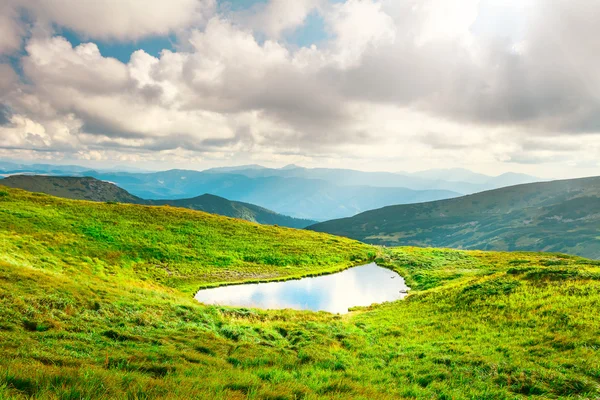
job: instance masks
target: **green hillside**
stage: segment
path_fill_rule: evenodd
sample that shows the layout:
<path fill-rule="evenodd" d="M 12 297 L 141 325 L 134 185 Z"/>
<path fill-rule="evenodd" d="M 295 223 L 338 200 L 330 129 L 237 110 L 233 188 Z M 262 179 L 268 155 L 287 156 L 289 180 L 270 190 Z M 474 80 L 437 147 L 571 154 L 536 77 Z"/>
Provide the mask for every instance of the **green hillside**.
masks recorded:
<path fill-rule="evenodd" d="M 170 205 L 176 207 L 181 207 L 237 218 L 268 225 L 279 225 L 294 228 L 304 228 L 317 222 L 311 220 L 295 218 L 279 214 L 275 212 L 259 206 L 247 203 L 228 200 L 219 196 L 209 194 L 205 194 L 200 196 L 189 199 L 169 200 L 148 200 L 145 204 L 162 205 Z"/>
<path fill-rule="evenodd" d="M 569 253 L 592 258 L 600 258 L 600 177 L 588 178 L 519 185 L 452 199 L 418 204 L 392 206 L 362 213 L 350 218 L 328 221 L 307 228 L 352 238 L 368 243 L 392 246 L 406 245 L 455 248 L 464 249 L 545 251 Z"/>
<path fill-rule="evenodd" d="M 112 183 L 89 177 L 60 177 L 36 175 L 14 175 L 0 181 L 0 185 L 27 190 L 33 192 L 39 192 L 65 198 L 83 200 L 153 205 L 167 205 L 192 209 L 269 225 L 278 225 L 295 228 L 304 228 L 317 222 L 312 220 L 300 219 L 279 214 L 265 208 L 246 203 L 231 201 L 221 197 L 208 194 L 188 199 L 168 200 L 145 200 L 130 194 Z"/>
<path fill-rule="evenodd" d="M 440 399 L 597 398 L 600 394 L 600 267 L 597 262 L 554 254 L 476 252 L 411 248 L 379 249 L 346 239 L 313 232 L 265 226 L 184 209 L 73 201 L 12 189 L 0 189 L 0 398 L 79 399 L 318 399 L 390 399 L 407 398 Z M 309 312 L 252 310 L 199 305 L 191 296 L 199 286 L 251 280 L 282 279 L 337 270 L 376 258 L 378 263 L 400 272 L 413 290 L 406 300 L 365 308 L 344 316 Z"/>
<path fill-rule="evenodd" d="M 1 180 L 0 185 L 27 190 L 27 191 L 44 193 L 59 197 L 70 199 L 95 201 L 106 202 L 108 201 L 126 203 L 141 204 L 144 200 L 131 194 L 115 185 L 108 182 L 102 181 L 89 177 L 65 177 L 38 175 L 13 175 Z"/>

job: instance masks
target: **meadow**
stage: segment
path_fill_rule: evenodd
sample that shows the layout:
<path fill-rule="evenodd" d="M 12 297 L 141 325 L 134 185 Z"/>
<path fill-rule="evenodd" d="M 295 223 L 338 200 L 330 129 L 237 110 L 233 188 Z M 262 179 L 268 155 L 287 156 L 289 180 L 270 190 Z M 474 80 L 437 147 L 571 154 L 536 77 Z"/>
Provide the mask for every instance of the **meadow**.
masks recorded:
<path fill-rule="evenodd" d="M 324 234 L 260 225 L 183 209 L 72 201 L 0 187 L 0 399 L 25 398 L 58 399 L 148 399 L 152 398 L 261 399 L 378 399 L 417 398 L 464 399 L 569 398 L 594 399 L 600 396 L 600 263 L 577 257 L 547 253 L 512 253 L 410 248 L 379 248 Z M 269 311 L 199 305 L 192 297 L 198 287 L 289 278 L 333 272 L 373 260 L 402 274 L 413 289 L 406 300 L 357 309 L 344 316 L 301 311 Z"/>

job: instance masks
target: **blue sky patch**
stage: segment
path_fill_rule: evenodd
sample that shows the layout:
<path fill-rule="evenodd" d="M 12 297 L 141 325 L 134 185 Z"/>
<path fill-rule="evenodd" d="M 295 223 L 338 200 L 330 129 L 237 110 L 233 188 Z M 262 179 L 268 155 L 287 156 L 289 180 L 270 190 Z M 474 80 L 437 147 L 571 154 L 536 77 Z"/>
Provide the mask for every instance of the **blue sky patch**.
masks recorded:
<path fill-rule="evenodd" d="M 95 43 L 104 57 L 110 57 L 115 58 L 125 63 L 129 62 L 131 54 L 137 50 L 142 49 L 147 53 L 153 56 L 158 57 L 163 49 L 175 51 L 174 45 L 176 41 L 175 35 L 163 36 L 156 36 L 143 38 L 135 41 L 105 41 L 94 39 L 88 39 L 71 30 L 63 28 L 58 28 L 57 34 L 65 38 L 74 46 L 84 43 L 91 42 Z"/>
<path fill-rule="evenodd" d="M 288 42 L 296 45 L 299 47 L 309 47 L 313 44 L 317 45 L 332 38 L 332 36 L 326 29 L 325 22 L 321 14 L 315 10 L 307 16 L 307 17 L 303 25 L 294 31 L 286 35 L 285 38 Z"/>

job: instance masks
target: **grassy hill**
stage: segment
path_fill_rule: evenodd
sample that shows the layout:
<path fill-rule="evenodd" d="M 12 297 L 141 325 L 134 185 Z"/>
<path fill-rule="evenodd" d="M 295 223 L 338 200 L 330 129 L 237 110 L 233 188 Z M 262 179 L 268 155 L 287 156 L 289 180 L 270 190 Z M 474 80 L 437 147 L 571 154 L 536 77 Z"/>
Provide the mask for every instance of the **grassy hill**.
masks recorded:
<path fill-rule="evenodd" d="M 252 204 L 228 200 L 221 197 L 209 194 L 205 194 L 200 196 L 189 199 L 169 200 L 150 200 L 146 202 L 147 204 L 160 205 L 170 205 L 176 207 L 181 207 L 237 218 L 268 225 L 279 225 L 294 228 L 304 228 L 317 222 L 311 220 L 295 218 L 279 214 L 275 212 L 259 206 Z"/>
<path fill-rule="evenodd" d="M 312 226 L 307 229 L 358 239 L 364 242 L 391 246 L 406 245 L 492 250 L 516 250 L 562 252 L 600 259 L 600 177 L 520 185 L 447 200 L 419 204 L 391 206 L 362 213 L 350 218 L 329 221 Z"/>
<path fill-rule="evenodd" d="M 187 399 L 313 399 L 484 398 L 488 399 L 545 398 L 597 398 L 600 394 L 600 267 L 597 262 L 558 254 L 504 253 L 407 248 L 379 249 L 350 240 L 318 233 L 260 225 L 184 209 L 73 201 L 12 189 L 0 189 L 0 398 Z M 377 262 L 403 274 L 413 290 L 406 300 L 361 309 L 345 316 L 299 311 L 265 311 L 200 305 L 191 297 L 199 286 L 253 280 L 282 279 L 337 270 L 372 259 L 377 254 Z"/>
<path fill-rule="evenodd" d="M 14 175 L 0 181 L 0 185 L 49 194 L 54 196 L 72 199 L 152 205 L 168 205 L 207 212 L 269 225 L 278 225 L 295 228 L 304 228 L 318 221 L 294 218 L 276 213 L 270 210 L 252 204 L 232 201 L 221 197 L 207 194 L 189 199 L 167 200 L 145 200 L 133 195 L 109 182 L 99 180 L 89 177 L 62 177 L 31 175 Z"/>
<path fill-rule="evenodd" d="M 125 203 L 142 204 L 144 200 L 125 191 L 114 184 L 89 177 L 65 177 L 38 175 L 13 175 L 1 180 L 0 185 L 27 190 L 33 192 L 39 192 L 70 199 L 84 200 L 105 202 L 108 201 Z"/>

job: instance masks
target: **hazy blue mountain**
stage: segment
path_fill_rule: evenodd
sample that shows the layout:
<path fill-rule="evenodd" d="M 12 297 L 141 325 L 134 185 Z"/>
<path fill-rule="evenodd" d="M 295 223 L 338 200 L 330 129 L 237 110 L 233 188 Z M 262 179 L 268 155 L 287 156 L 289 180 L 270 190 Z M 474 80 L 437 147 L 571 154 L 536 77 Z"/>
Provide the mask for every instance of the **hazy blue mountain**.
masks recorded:
<path fill-rule="evenodd" d="M 487 185 L 491 188 L 498 188 L 523 184 L 539 182 L 544 180 L 528 175 L 524 174 L 512 173 L 506 173 L 501 175 L 494 177 L 488 181 Z"/>
<path fill-rule="evenodd" d="M 453 168 L 451 169 L 433 169 L 411 173 L 404 173 L 407 175 L 433 181 L 443 180 L 449 182 L 461 182 L 475 184 L 480 184 L 482 185 L 488 182 L 493 177 L 486 175 L 473 172 L 463 168 Z"/>
<path fill-rule="evenodd" d="M 469 194 L 512 185 L 542 181 L 539 178 L 523 174 L 511 173 L 504 174 L 496 177 L 480 174 L 464 169 L 431 170 L 412 173 L 368 172 L 345 169 L 311 168 L 305 168 L 292 165 L 277 169 L 269 168 L 251 168 L 237 167 L 230 172 L 253 178 L 266 177 L 277 177 L 313 179 L 324 180 L 339 186 L 401 187 L 416 190 L 446 190 L 464 194 Z"/>
<path fill-rule="evenodd" d="M 238 201 L 256 204 L 282 214 L 304 219 L 321 220 L 350 216 L 366 210 L 391 204 L 420 202 L 459 196 L 457 192 L 435 190 L 429 191 L 416 191 L 411 189 L 361 186 L 338 186 L 326 180 L 291 177 L 266 176 L 253 178 L 240 174 L 232 173 L 203 172 L 184 170 L 171 170 L 162 172 L 144 174 L 87 172 L 91 176 L 115 183 L 135 195 L 144 198 L 165 199 L 188 198 L 207 193 Z"/>
<path fill-rule="evenodd" d="M 251 164 L 247 165 L 236 166 L 226 167 L 219 167 L 208 169 L 202 172 L 209 172 L 222 173 L 238 171 L 245 170 L 259 170 L 264 169 L 266 168 L 262 166 L 257 164 Z"/>
<path fill-rule="evenodd" d="M 508 173 L 495 177 L 477 173 L 462 168 L 444 169 L 435 169 L 411 173 L 368 172 L 345 169 L 317 168 L 305 168 L 292 164 L 286 166 L 282 168 L 268 168 L 255 164 L 238 166 L 213 168 L 201 172 L 208 173 L 241 175 L 251 178 L 280 177 L 324 180 L 338 186 L 400 187 L 416 190 L 444 190 L 464 194 L 468 194 L 512 185 L 542 181 L 542 179 L 524 174 Z M 11 162 L 0 162 L 0 174 L 23 173 L 59 175 L 87 175 L 89 168 L 71 165 L 63 166 L 59 165 L 37 164 L 30 165 Z M 149 171 L 138 170 L 134 168 L 118 167 L 109 167 L 98 170 L 104 173 L 149 173 Z"/>
<path fill-rule="evenodd" d="M 28 191 L 46 193 L 54 196 L 72 199 L 105 202 L 114 202 L 153 205 L 169 205 L 175 207 L 188 208 L 269 225 L 277 225 L 295 228 L 303 228 L 317 222 L 313 220 L 292 218 L 252 204 L 232 201 L 216 196 L 207 194 L 187 199 L 163 200 L 145 200 L 129 193 L 115 184 L 89 177 L 69 177 L 22 175 L 13 175 L 5 179 L 0 179 L 0 185 L 23 189 Z"/>
<path fill-rule="evenodd" d="M 0 171 L 10 170 L 19 168 L 20 165 L 16 163 L 12 162 L 4 161 L 0 161 Z"/>
<path fill-rule="evenodd" d="M 88 170 L 90 168 L 74 165 L 66 165 L 44 164 L 24 164 L 12 162 L 0 162 L 0 173 L 5 175 L 14 174 L 21 174 L 25 173 L 34 174 L 67 175 L 74 174 L 79 174 Z"/>
<path fill-rule="evenodd" d="M 305 219 L 324 220 L 351 216 L 367 210 L 394 204 L 407 204 L 455 197 L 461 194 L 472 193 L 518 183 L 529 182 L 538 178 L 517 174 L 505 174 L 498 177 L 490 177 L 461 169 L 423 171 L 415 174 L 403 174 L 383 172 L 365 172 L 346 169 L 306 168 L 290 165 L 277 169 L 255 165 L 215 168 L 206 171 L 174 170 L 155 172 L 91 171 L 79 166 L 52 166 L 39 165 L 23 167 L 16 172 L 58 175 L 92 176 L 105 181 L 113 182 L 138 197 L 149 199 L 172 199 L 191 198 L 207 193 L 233 200 L 259 205 L 283 214 Z M 436 179 L 442 177 L 448 180 Z"/>
<path fill-rule="evenodd" d="M 594 258 L 600 258 L 600 177 L 519 185 L 446 200 L 418 204 L 390 206 L 362 213 L 353 217 L 329 221 L 312 226 L 307 229 L 349 237 L 369 243 L 393 246 L 406 245 L 461 248 L 466 249 L 548 251 L 569 253 Z"/>

